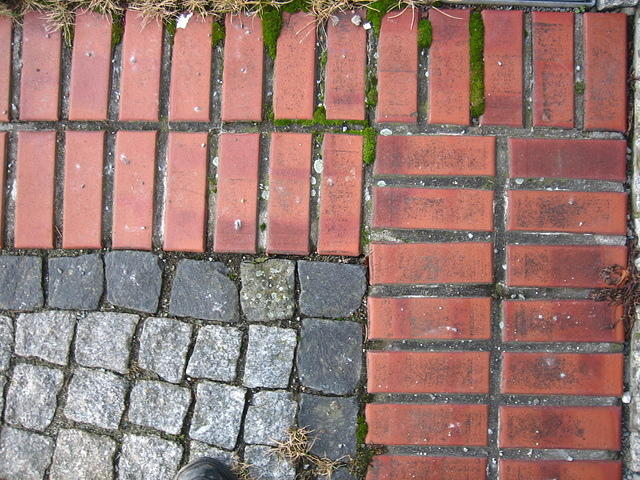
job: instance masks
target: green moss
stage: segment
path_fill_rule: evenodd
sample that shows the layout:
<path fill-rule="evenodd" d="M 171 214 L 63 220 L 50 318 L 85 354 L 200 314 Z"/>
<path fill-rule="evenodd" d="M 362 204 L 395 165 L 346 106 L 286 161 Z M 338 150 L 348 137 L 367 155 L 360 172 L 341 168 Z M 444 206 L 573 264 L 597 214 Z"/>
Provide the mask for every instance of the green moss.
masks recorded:
<path fill-rule="evenodd" d="M 326 66 L 328 59 L 328 53 L 326 49 L 321 53 L 320 59 L 320 63 L 323 68 Z"/>
<path fill-rule="evenodd" d="M 366 419 L 362 414 L 357 417 L 356 436 L 356 440 L 358 444 L 365 444 L 366 436 L 368 432 L 368 425 Z"/>
<path fill-rule="evenodd" d="M 111 42 L 113 47 L 121 43 L 123 37 L 124 31 L 124 24 L 122 16 L 114 16 L 112 23 Z"/>
<path fill-rule="evenodd" d="M 400 2 L 397 0 L 377 0 L 367 5 L 367 18 L 372 24 L 375 33 L 379 36 L 383 16 L 387 13 L 395 8 L 396 9 L 400 6 Z"/>
<path fill-rule="evenodd" d="M 267 227 L 266 223 L 260 223 L 259 228 L 261 232 L 265 231 Z"/>
<path fill-rule="evenodd" d="M 356 478 L 364 478 L 367 474 L 368 468 L 374 456 L 385 453 L 385 447 L 378 445 L 359 445 L 356 455 L 350 463 L 349 470 Z"/>
<path fill-rule="evenodd" d="M 307 0 L 292 0 L 282 5 L 282 11 L 290 13 L 296 13 L 301 11 L 305 12 L 309 11 L 310 7 L 310 2 Z"/>
<path fill-rule="evenodd" d="M 209 177 L 208 180 L 208 186 L 209 194 L 216 193 L 217 193 L 217 182 L 216 178 L 212 177 Z"/>
<path fill-rule="evenodd" d="M 471 15 L 469 29 L 470 27 L 470 71 L 471 75 L 470 84 L 470 105 L 472 117 L 478 117 L 484 113 L 485 104 L 484 97 L 484 62 L 483 58 L 484 40 L 484 27 L 480 11 L 476 10 Z"/>
<path fill-rule="evenodd" d="M 211 44 L 214 49 L 218 44 L 224 40 L 225 36 L 225 30 L 223 24 L 219 22 L 212 22 Z"/>
<path fill-rule="evenodd" d="M 585 86 L 584 82 L 580 81 L 577 81 L 575 84 L 574 89 L 576 94 L 579 95 L 583 95 L 585 91 Z"/>
<path fill-rule="evenodd" d="M 430 48 L 432 41 L 432 26 L 431 22 L 427 19 L 420 19 L 418 26 L 418 47 L 422 49 L 426 49 Z"/>
<path fill-rule="evenodd" d="M 364 141 L 363 150 L 363 162 L 367 165 L 371 165 L 375 162 L 376 148 L 376 142 L 377 134 L 376 130 L 372 127 L 368 127 L 363 130 Z"/>
<path fill-rule="evenodd" d="M 173 44 L 177 27 L 177 24 L 175 19 L 170 19 L 165 22 L 165 28 L 168 34 L 170 44 Z"/>
<path fill-rule="evenodd" d="M 378 97 L 377 84 L 377 78 L 374 72 L 369 72 L 367 79 L 367 88 L 365 102 L 367 107 L 374 108 L 377 104 Z"/>
<path fill-rule="evenodd" d="M 267 6 L 262 11 L 261 18 L 262 16 L 263 40 L 269 54 L 272 59 L 275 59 L 277 46 L 277 42 L 282 26 L 282 12 L 272 6 Z"/>

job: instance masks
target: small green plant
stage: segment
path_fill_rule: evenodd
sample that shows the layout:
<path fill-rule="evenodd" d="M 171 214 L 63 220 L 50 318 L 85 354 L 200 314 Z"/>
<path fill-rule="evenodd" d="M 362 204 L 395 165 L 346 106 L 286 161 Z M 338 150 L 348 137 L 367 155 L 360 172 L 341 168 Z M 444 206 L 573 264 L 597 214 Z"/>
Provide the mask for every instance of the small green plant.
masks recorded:
<path fill-rule="evenodd" d="M 367 77 L 367 89 L 366 93 L 365 102 L 367 107 L 372 108 L 376 106 L 378 101 L 377 80 L 376 74 L 370 71 Z"/>
<path fill-rule="evenodd" d="M 217 182 L 216 178 L 210 177 L 208 179 L 208 186 L 209 194 L 217 193 Z"/>
<path fill-rule="evenodd" d="M 265 231 L 267 227 L 266 223 L 260 223 L 259 228 L 261 232 L 264 232 Z"/>
<path fill-rule="evenodd" d="M 224 40 L 225 36 L 225 31 L 224 27 L 222 23 L 217 21 L 212 23 L 211 43 L 213 48 L 214 48 Z"/>
<path fill-rule="evenodd" d="M 483 114 L 485 109 L 484 90 L 484 61 L 483 57 L 484 43 L 484 25 L 480 11 L 476 10 L 471 13 L 469 28 L 470 30 L 470 72 L 471 76 L 470 85 L 470 102 L 471 116 L 476 118 Z"/>
<path fill-rule="evenodd" d="M 324 50 L 323 50 L 320 56 L 320 64 L 323 68 L 327 66 L 326 65 L 328 60 L 328 53 L 326 49 Z"/>
<path fill-rule="evenodd" d="M 585 91 L 585 86 L 584 82 L 580 81 L 577 81 L 575 84 L 574 88 L 576 96 L 577 95 L 583 95 Z"/>
<path fill-rule="evenodd" d="M 395 8 L 400 8 L 400 0 L 377 0 L 367 5 L 367 18 L 372 24 L 375 34 L 379 36 L 381 27 L 382 19 L 384 15 Z"/>
<path fill-rule="evenodd" d="M 277 47 L 277 42 L 282 26 L 283 21 L 282 18 L 282 13 L 276 8 L 272 6 L 266 6 L 261 12 L 263 32 L 263 40 L 269 54 L 272 59 L 275 59 Z"/>
<path fill-rule="evenodd" d="M 175 18 L 172 18 L 165 21 L 165 28 L 167 32 L 170 44 L 173 44 L 177 28 L 177 23 Z"/>
<path fill-rule="evenodd" d="M 432 41 L 432 26 L 431 22 L 427 19 L 420 19 L 418 26 L 418 47 L 421 49 L 426 49 L 430 48 Z"/>
<path fill-rule="evenodd" d="M 112 20 L 112 25 L 111 40 L 112 48 L 121 43 L 123 37 L 124 31 L 124 24 L 122 16 L 115 16 Z"/>
<path fill-rule="evenodd" d="M 363 162 L 367 165 L 371 165 L 375 162 L 377 131 L 372 127 L 366 127 L 363 131 L 364 142 L 363 149 Z"/>
<path fill-rule="evenodd" d="M 356 434 L 356 442 L 359 444 L 365 444 L 366 436 L 368 432 L 368 425 L 366 419 L 362 414 L 357 417 Z"/>

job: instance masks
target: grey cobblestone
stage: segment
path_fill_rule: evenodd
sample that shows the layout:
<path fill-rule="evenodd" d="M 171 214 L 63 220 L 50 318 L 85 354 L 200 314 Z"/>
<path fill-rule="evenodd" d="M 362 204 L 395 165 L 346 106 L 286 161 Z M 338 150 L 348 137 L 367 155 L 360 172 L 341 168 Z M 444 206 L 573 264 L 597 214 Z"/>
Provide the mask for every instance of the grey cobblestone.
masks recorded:
<path fill-rule="evenodd" d="M 12 318 L 5 316 L 0 316 L 0 372 L 6 371 L 9 367 L 12 354 L 12 350 L 14 342 L 14 330 Z"/>
<path fill-rule="evenodd" d="M 241 301 L 243 312 L 249 321 L 268 321 L 291 318 L 294 312 L 295 302 L 295 262 L 288 260 L 271 259 L 263 263 L 241 263 L 241 274 L 242 285 L 241 294 Z"/>
<path fill-rule="evenodd" d="M 244 428 L 244 442 L 251 444 L 274 445 L 287 439 L 289 428 L 294 424 L 297 406 L 292 394 L 285 391 L 264 391 L 255 393 L 247 412 Z"/>
<path fill-rule="evenodd" d="M 189 462 L 201 457 L 207 456 L 221 461 L 230 467 L 237 462 L 237 455 L 233 453 L 214 447 L 198 441 L 190 441 L 190 447 Z"/>
<path fill-rule="evenodd" d="M 34 256 L 0 256 L 0 308 L 3 309 L 21 311 L 29 311 L 43 306 L 44 299 L 42 287 L 42 258 Z"/>
<path fill-rule="evenodd" d="M 68 359 L 69 347 L 72 340 L 75 324 L 75 315 L 68 312 L 49 311 L 45 312 L 19 315 L 16 322 L 15 343 L 15 351 L 16 355 L 37 357 L 43 360 L 60 365 L 65 365 Z"/>
<path fill-rule="evenodd" d="M 107 294 L 107 301 L 115 306 L 151 313 L 155 313 L 158 306 L 162 281 L 162 271 L 158 257 L 150 252 L 128 251 L 113 251 L 106 254 L 105 258 Z"/>
<path fill-rule="evenodd" d="M 167 480 L 172 479 L 178 469 L 182 455 L 182 449 L 178 444 L 153 436 L 143 436 L 126 434 L 124 438 L 122 449 L 118 465 L 119 480 Z"/>
<path fill-rule="evenodd" d="M 155 372 L 160 378 L 173 383 L 178 383 L 182 380 L 185 368 L 187 354 L 190 342 L 192 327 L 184 322 L 166 318 L 156 318 L 152 317 L 145 320 L 140 340 L 140 346 L 138 356 L 139 367 Z"/>
<path fill-rule="evenodd" d="M 0 433 L 0 478 L 11 480 L 37 480 L 43 478 L 46 470 L 50 465 L 55 443 L 52 438 L 42 435 L 8 427 L 3 427 Z"/>
<path fill-rule="evenodd" d="M 48 263 L 48 295 L 47 302 L 50 307 L 64 309 L 93 310 L 97 309 L 104 290 L 104 269 L 102 259 L 99 253 L 74 257 L 49 258 Z"/>
<path fill-rule="evenodd" d="M 113 471 L 113 458 L 116 446 L 115 442 L 110 438 L 85 432 L 80 430 L 61 430 L 58 434 L 50 472 L 50 480 L 76 480 L 80 479 L 103 480 L 110 480 L 114 478 Z"/>
<path fill-rule="evenodd" d="M 186 413 L 191 401 L 191 394 L 189 389 L 162 382 L 145 380 L 136 382 L 132 389 L 129 400 L 128 420 L 132 423 L 156 429 L 166 433 L 176 435 L 181 431 Z"/>
<path fill-rule="evenodd" d="M 238 360 L 240 356 L 241 339 L 242 335 L 239 329 L 232 327 L 224 327 L 212 325 L 201 327 L 198 333 L 194 349 L 187 367 L 187 376 L 222 381 L 231 381 L 235 379 Z"/>
<path fill-rule="evenodd" d="M 244 380 L 244 385 L 250 387 L 287 388 L 293 365 L 293 358 L 296 345 L 296 332 L 291 329 L 252 325 L 249 328 L 249 339 L 246 357 Z"/>
<path fill-rule="evenodd" d="M 295 467 L 289 462 L 282 459 L 275 453 L 271 447 L 250 445 L 245 448 L 245 462 L 249 464 L 249 472 L 253 478 L 264 480 L 293 480 L 295 477 Z"/>

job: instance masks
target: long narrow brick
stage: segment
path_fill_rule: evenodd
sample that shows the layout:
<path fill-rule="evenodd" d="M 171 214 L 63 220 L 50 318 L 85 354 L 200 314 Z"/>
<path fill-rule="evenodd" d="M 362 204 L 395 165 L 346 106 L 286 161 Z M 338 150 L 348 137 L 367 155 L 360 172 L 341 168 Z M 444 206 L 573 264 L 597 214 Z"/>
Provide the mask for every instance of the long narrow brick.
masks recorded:
<path fill-rule="evenodd" d="M 480 120 L 482 125 L 495 125 L 517 127 L 523 127 L 523 16 L 523 10 L 486 10 L 482 11 L 484 26 L 484 71 L 485 111 Z"/>
<path fill-rule="evenodd" d="M 576 395 L 599 396 L 621 396 L 623 389 L 623 354 L 570 354 L 546 353 L 520 353 L 508 352 L 503 354 L 501 392 L 508 394 Z"/>
<path fill-rule="evenodd" d="M 363 177 L 363 164 L 362 160 L 363 138 L 358 135 L 345 135 L 325 134 L 323 142 L 323 171 L 320 189 L 320 207 L 317 252 L 322 255 L 339 255 L 356 256 L 360 254 L 360 239 L 361 205 Z"/>
<path fill-rule="evenodd" d="M 429 53 L 429 105 L 428 122 L 432 124 L 446 124 L 469 125 L 470 119 L 470 60 L 469 27 L 470 9 L 430 9 L 429 16 L 433 31 L 433 40 Z M 409 16 L 413 13 L 408 8 Z"/>
<path fill-rule="evenodd" d="M 548 12 L 536 11 L 532 13 L 533 31 L 533 72 L 534 76 L 533 97 L 533 126 L 541 126 L 571 128 L 574 124 L 574 14 L 570 12 Z"/>
<path fill-rule="evenodd" d="M 419 297 L 369 297 L 367 301 L 369 325 L 368 334 L 369 339 L 453 339 L 459 340 L 466 339 L 488 339 L 491 335 L 491 298 L 441 298 Z"/>
<path fill-rule="evenodd" d="M 558 448 L 579 449 L 619 450 L 621 445 L 621 407 L 528 407 L 502 406 L 500 412 L 499 447 L 504 448 L 521 448 L 554 449 Z"/>
<path fill-rule="evenodd" d="M 486 394 L 489 390 L 489 352 L 415 352 L 395 351 L 391 352 L 369 351 L 367 355 L 367 388 L 369 393 L 451 393 Z"/>
<path fill-rule="evenodd" d="M 221 252 L 255 253 L 257 240 L 257 206 L 260 146 L 260 134 L 220 134 L 218 151 L 219 157 L 214 244 L 214 251 Z"/>
<path fill-rule="evenodd" d="M 623 13 L 596 13 L 588 12 L 583 15 L 584 29 L 584 51 L 585 81 L 584 104 L 584 129 L 589 130 L 612 130 L 625 132 L 627 123 L 627 16 Z"/>
<path fill-rule="evenodd" d="M 104 132 L 66 131 L 64 175 L 63 213 L 63 232 L 62 247 L 69 249 L 97 249 L 102 248 L 102 233 L 104 142 Z"/>
<path fill-rule="evenodd" d="M 419 135 L 413 136 L 399 136 L 378 136 L 374 174 L 379 175 L 448 175 L 465 176 L 484 175 L 491 176 L 495 175 L 495 137 L 465 136 L 448 136 L 444 135 L 434 136 Z"/>
<path fill-rule="evenodd" d="M 309 119 L 313 117 L 315 94 L 315 63 L 316 41 L 316 25 L 314 16 L 301 12 L 294 14 L 284 12 L 282 28 L 277 43 L 277 52 L 274 67 L 273 94 L 273 107 L 275 119 Z"/>
<path fill-rule="evenodd" d="M 59 92 L 61 61 L 61 34 L 59 30 L 53 32 L 41 13 L 32 11 L 25 14 L 23 18 L 22 49 L 22 67 L 20 79 L 20 120 L 34 121 L 43 120 L 53 121 L 58 120 Z"/>
<path fill-rule="evenodd" d="M 484 405 L 456 404 L 439 404 L 435 405 L 413 404 L 367 404 L 365 408 L 366 420 L 369 428 L 365 442 L 388 445 L 422 445 L 445 446 L 487 446 L 488 407 Z"/>
<path fill-rule="evenodd" d="M 510 160 L 510 177 L 531 177 L 572 178 L 617 181 L 623 183 L 626 179 L 626 140 L 595 140 L 524 138 L 510 138 L 509 142 Z"/>
<path fill-rule="evenodd" d="M 362 27 L 354 25 L 351 21 L 354 13 L 350 12 L 340 12 L 335 15 L 337 22 L 331 21 L 327 22 L 327 59 L 325 77 L 325 96 L 326 118 L 332 120 L 365 120 L 365 106 L 364 102 L 365 92 L 366 48 L 366 32 Z M 363 15 L 363 11 L 357 11 L 358 14 Z"/>
<path fill-rule="evenodd" d="M 539 460 L 510 460 L 500 460 L 499 471 L 501 480 L 545 480 L 549 479 L 576 480 L 613 480 L 622 478 L 622 461 L 597 461 L 581 460 L 567 461 L 549 460 L 545 461 Z"/>
<path fill-rule="evenodd" d="M 18 144 L 16 178 L 15 221 L 14 248 L 38 248 L 49 249 L 54 247 L 54 188 L 55 166 L 56 134 L 52 131 L 29 132 L 23 131 L 18 133 Z"/>
<path fill-rule="evenodd" d="M 394 12 L 387 13 L 382 20 L 378 49 L 378 77 L 377 82 L 378 96 L 376 112 L 376 122 L 392 122 L 417 123 L 418 50 L 417 43 L 418 17 L 412 9 L 405 9 L 402 13 Z"/>
<path fill-rule="evenodd" d="M 371 284 L 405 284 L 472 283 L 487 284 L 492 283 L 493 273 L 492 261 L 493 253 L 493 247 L 491 243 L 481 242 L 467 242 L 463 243 L 422 243 L 390 244 L 376 243 L 371 245 L 371 253 L 369 263 Z"/>
<path fill-rule="evenodd" d="M 624 341 L 624 328 L 621 319 L 623 311 L 622 306 L 614 306 L 606 302 L 599 302 L 588 300 L 532 300 L 528 301 L 504 301 L 503 306 L 503 317 L 504 321 L 503 340 L 507 342 L 615 342 L 620 343 Z"/>
<path fill-rule="evenodd" d="M 601 276 L 603 269 L 615 265 L 627 266 L 627 247 L 599 246 L 559 245 L 554 246 L 540 245 L 508 245 L 507 250 L 507 284 L 511 286 L 564 287 L 587 288 L 600 288 L 606 286 Z"/>
<path fill-rule="evenodd" d="M 154 197 L 154 182 L 156 143 L 156 131 L 119 131 L 116 136 L 115 166 L 113 196 L 112 248 L 121 249 L 132 249 L 149 250 L 152 246 L 152 236 Z"/>
<path fill-rule="evenodd" d="M 606 192 L 530 191 L 517 190 L 508 192 L 508 230 L 515 230 L 549 232 L 562 232 L 625 235 L 627 230 L 627 205 L 628 197 L 626 193 Z"/>
<path fill-rule="evenodd" d="M 410 479 L 433 480 L 486 480 L 487 458 L 465 457 L 433 457 L 402 455 L 380 455 L 374 457 L 367 474 L 366 480 L 387 480 Z"/>
<path fill-rule="evenodd" d="M 159 97 L 162 45 L 162 24 L 154 20 L 146 22 L 137 11 L 127 10 L 125 18 L 125 27 L 122 45 L 122 66 L 120 82 L 119 119 L 123 121 L 157 121 L 159 113 Z"/>
<path fill-rule="evenodd" d="M 4 212 L 5 208 L 4 204 L 5 192 L 5 178 L 6 164 L 7 142 L 7 133 L 3 131 L 0 135 L 0 249 L 4 245 L 3 241 L 4 237 Z"/>
<path fill-rule="evenodd" d="M 0 16 L 0 121 L 3 122 L 9 121 L 10 103 L 11 69 L 12 45 L 12 19 L 7 16 Z"/>
<path fill-rule="evenodd" d="M 267 242 L 266 249 L 268 253 L 278 253 L 308 255 L 309 251 L 310 205 L 310 179 L 311 167 L 312 139 L 310 134 L 292 133 L 273 133 L 271 140 L 271 145 L 269 169 L 269 198 L 267 210 Z"/>
<path fill-rule="evenodd" d="M 494 194 L 493 190 L 449 189 L 439 188 L 435 189 L 387 187 L 383 188 L 375 187 L 373 191 L 374 195 L 374 209 L 372 226 L 376 228 L 464 230 L 481 231 L 493 231 L 493 200 Z"/>
<path fill-rule="evenodd" d="M 262 21 L 258 15 L 247 15 L 243 13 L 235 15 L 227 13 L 225 21 L 224 67 L 223 72 L 222 101 L 222 120 L 226 122 L 243 121 L 253 121 L 258 122 L 262 120 L 263 76 L 263 38 Z"/>
<path fill-rule="evenodd" d="M 111 69 L 112 20 L 106 15 L 101 15 L 97 13 L 83 10 L 76 14 L 69 95 L 69 120 L 107 120 L 109 92 Z"/>
<path fill-rule="evenodd" d="M 166 185 L 164 219 L 164 250 L 202 252 L 205 248 L 206 195 L 207 177 L 207 133 L 200 133 L 170 132 L 168 139 Z"/>

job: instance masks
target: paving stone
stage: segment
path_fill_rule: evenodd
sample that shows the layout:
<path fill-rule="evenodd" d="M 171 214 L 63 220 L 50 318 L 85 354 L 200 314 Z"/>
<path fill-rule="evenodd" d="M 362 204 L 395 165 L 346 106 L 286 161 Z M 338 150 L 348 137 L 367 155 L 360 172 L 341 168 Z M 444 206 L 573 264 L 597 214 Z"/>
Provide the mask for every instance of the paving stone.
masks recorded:
<path fill-rule="evenodd" d="M 237 457 L 234 453 L 213 447 L 198 441 L 190 441 L 190 449 L 189 462 L 205 456 L 219 460 L 230 466 L 237 462 Z"/>
<path fill-rule="evenodd" d="M 181 260 L 178 264 L 172 286 L 169 310 L 171 315 L 226 322 L 237 322 L 239 318 L 239 303 L 237 287 L 226 274 L 227 269 L 222 263 L 216 262 L 189 260 Z"/>
<path fill-rule="evenodd" d="M 235 379 L 238 359 L 239 360 L 242 334 L 238 328 L 209 325 L 203 327 L 199 330 L 194 349 L 187 367 L 187 376 L 223 381 L 231 381 Z"/>
<path fill-rule="evenodd" d="M 113 458 L 117 444 L 110 438 L 85 432 L 80 430 L 59 430 L 49 478 L 53 480 L 75 480 L 79 479 L 108 480 L 113 479 Z"/>
<path fill-rule="evenodd" d="M 68 312 L 61 312 L 51 311 L 45 312 L 19 315 L 16 321 L 15 348 L 15 353 L 22 356 L 30 356 L 37 357 L 49 362 L 61 365 L 66 365 L 70 345 L 73 335 L 75 323 L 75 315 Z"/>
<path fill-rule="evenodd" d="M 268 321 L 291 318 L 294 314 L 295 300 L 295 265 L 293 261 L 287 260 L 272 259 L 262 263 L 241 263 L 241 275 L 242 283 L 241 296 L 242 310 L 249 321 Z"/>
<path fill-rule="evenodd" d="M 182 447 L 172 442 L 153 436 L 142 436 L 127 434 L 124 438 L 121 455 L 118 465 L 119 480 L 165 480 L 173 478 L 178 469 L 182 455 Z"/>
<path fill-rule="evenodd" d="M 6 384 L 7 384 L 7 379 L 4 375 L 0 375 L 0 392 L 4 392 Z M 3 411 L 4 407 L 4 395 L 0 395 L 0 412 Z"/>
<path fill-rule="evenodd" d="M 0 256 L 0 308 L 10 310 L 26 311 L 41 307 L 44 301 L 41 280 L 42 282 L 42 261 L 40 257 L 30 256 Z"/>
<path fill-rule="evenodd" d="M 228 449 L 232 449 L 236 446 L 244 408 L 246 390 L 242 388 L 228 385 L 216 384 L 205 380 L 197 386 L 195 408 L 191 424 L 189 435 L 192 439 L 199 440 L 208 444 Z"/>
<path fill-rule="evenodd" d="M 284 388 L 288 386 L 293 363 L 293 358 L 296 345 L 296 332 L 290 329 L 253 325 L 249 326 L 249 338 L 246 356 L 245 372 L 243 382 L 245 386 L 252 387 Z"/>
<path fill-rule="evenodd" d="M 632 471 L 636 472 L 640 472 L 640 433 L 636 432 L 631 432 L 629 436 L 629 467 Z"/>
<path fill-rule="evenodd" d="M 297 405 L 290 392 L 282 391 L 262 391 L 255 394 L 248 409 L 244 427 L 244 439 L 246 443 L 277 446 L 277 442 L 284 442 L 288 437 L 288 430 L 294 424 Z"/>
<path fill-rule="evenodd" d="M 349 316 L 360 307 L 366 287 L 366 270 L 364 266 L 322 262 L 298 261 L 298 274 L 301 288 L 300 301 L 300 310 L 304 315 L 334 318 Z"/>
<path fill-rule="evenodd" d="M 46 429 L 53 419 L 55 413 L 57 396 L 62 386 L 64 376 L 62 371 L 51 368 L 26 364 L 19 364 L 15 366 L 6 397 L 5 421 L 10 424 L 36 430 L 42 431 Z"/>
<path fill-rule="evenodd" d="M 301 383 L 307 387 L 324 392 L 342 395 L 352 393 L 356 387 L 361 375 L 362 359 L 362 328 L 360 324 L 353 322 L 316 319 L 303 319 L 296 362 Z"/>
<path fill-rule="evenodd" d="M 66 417 L 78 422 L 85 423 L 108 429 L 117 429 L 125 407 L 125 381 L 116 375 L 108 372 L 79 368 L 74 373 L 71 380 L 64 412 Z"/>
<path fill-rule="evenodd" d="M 105 259 L 107 291 L 107 301 L 115 306 L 153 313 L 157 310 L 162 282 L 162 270 L 158 257 L 152 253 L 136 251 L 113 251 L 106 254 Z"/>
<path fill-rule="evenodd" d="M 250 445 L 245 448 L 245 462 L 249 464 L 249 472 L 252 477 L 262 480 L 293 480 L 295 477 L 295 468 L 289 461 L 281 459 L 273 450 L 271 447 Z"/>
<path fill-rule="evenodd" d="M 348 467 L 341 467 L 333 471 L 330 477 L 328 476 L 319 476 L 317 480 L 356 480 L 356 477 L 350 473 Z"/>
<path fill-rule="evenodd" d="M 138 356 L 138 363 L 140 367 L 153 371 L 164 380 L 174 383 L 178 383 L 182 380 L 186 363 L 186 358 L 191 338 L 191 326 L 183 322 L 166 318 L 149 318 L 145 320 L 140 340 L 140 346 Z"/>
<path fill-rule="evenodd" d="M 129 355 L 130 345 L 139 317 L 131 314 L 96 312 L 87 315 L 85 319 L 80 319 L 78 323 L 75 348 L 75 360 L 83 366 L 105 368 L 123 374 L 128 373 Z"/>
<path fill-rule="evenodd" d="M 48 297 L 47 302 L 50 307 L 65 309 L 96 310 L 102 297 L 104 285 L 104 271 L 101 256 L 96 254 L 71 257 L 49 258 L 48 263 Z"/>
<path fill-rule="evenodd" d="M 10 360 L 12 355 L 12 350 L 14 342 L 14 331 L 13 322 L 10 317 L 0 316 L 0 372 L 6 371 L 9 367 Z"/>
<path fill-rule="evenodd" d="M 627 7 L 634 7 L 638 5 L 638 0 L 596 0 L 597 10 L 608 10 Z"/>
<path fill-rule="evenodd" d="M 138 381 L 132 389 L 129 399 L 128 419 L 131 423 L 156 429 L 176 436 L 181 431 L 185 416 L 191 400 L 191 395 L 189 389 L 158 381 Z"/>
<path fill-rule="evenodd" d="M 7 427 L 3 427 L 0 433 L 0 478 L 15 480 L 29 480 L 42 479 L 50 463 L 54 448 L 54 440 L 47 436 Z"/>

